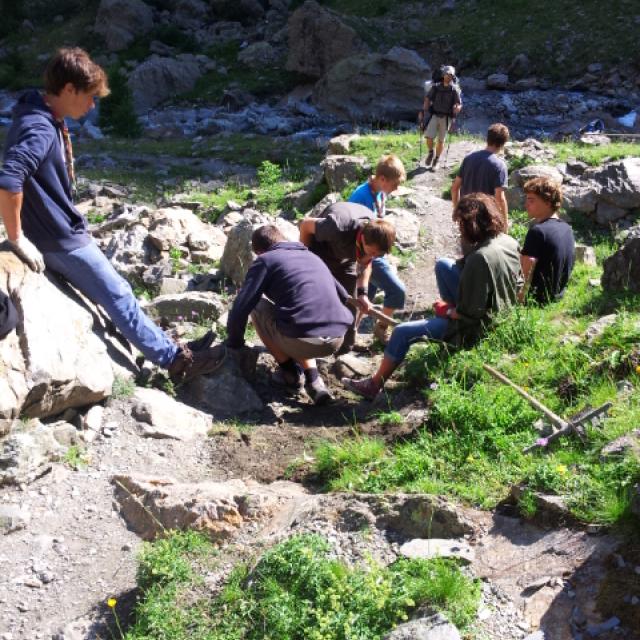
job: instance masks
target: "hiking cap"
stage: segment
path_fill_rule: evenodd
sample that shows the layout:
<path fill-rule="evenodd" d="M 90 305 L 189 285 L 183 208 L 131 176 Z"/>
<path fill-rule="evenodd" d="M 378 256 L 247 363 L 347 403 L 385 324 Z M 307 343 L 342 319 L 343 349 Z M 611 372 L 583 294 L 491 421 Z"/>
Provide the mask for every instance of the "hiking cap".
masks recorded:
<path fill-rule="evenodd" d="M 456 73 L 454 67 L 450 65 L 446 65 L 442 67 L 442 75 L 448 75 L 455 78 Z"/>

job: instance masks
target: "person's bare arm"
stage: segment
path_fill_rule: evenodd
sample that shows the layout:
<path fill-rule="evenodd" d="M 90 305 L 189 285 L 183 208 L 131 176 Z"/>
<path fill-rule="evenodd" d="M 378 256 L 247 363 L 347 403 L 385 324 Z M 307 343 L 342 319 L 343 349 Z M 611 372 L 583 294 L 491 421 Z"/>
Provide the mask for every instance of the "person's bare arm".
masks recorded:
<path fill-rule="evenodd" d="M 460 192 L 462 184 L 462 178 L 458 175 L 454 180 L 452 184 L 451 191 L 452 204 L 454 209 L 456 208 L 460 199 Z"/>
<path fill-rule="evenodd" d="M 21 234 L 21 224 L 20 215 L 22 204 L 23 196 L 22 192 L 13 193 L 0 188 L 0 212 L 7 232 L 8 240 L 15 241 Z"/>
<path fill-rule="evenodd" d="M 524 280 L 523 288 L 518 293 L 518 302 L 524 302 L 529 289 L 537 261 L 537 259 L 526 255 L 521 254 L 520 257 L 521 268 Z"/>
<path fill-rule="evenodd" d="M 364 289 L 365 293 L 357 296 L 357 301 L 360 307 L 361 313 L 366 313 L 372 306 L 367 294 L 369 282 L 372 270 L 372 263 L 370 262 L 363 268 L 358 270 L 358 275 L 356 283 L 357 289 Z"/>
<path fill-rule="evenodd" d="M 311 245 L 314 234 L 315 236 L 317 218 L 306 218 L 301 221 L 299 228 L 300 235 L 299 239 L 301 243 L 308 247 Z"/>
<path fill-rule="evenodd" d="M 505 221 L 508 226 L 508 205 L 506 197 L 505 189 L 501 187 L 497 187 L 494 192 L 494 197 L 497 203 L 500 210 L 504 214 Z"/>

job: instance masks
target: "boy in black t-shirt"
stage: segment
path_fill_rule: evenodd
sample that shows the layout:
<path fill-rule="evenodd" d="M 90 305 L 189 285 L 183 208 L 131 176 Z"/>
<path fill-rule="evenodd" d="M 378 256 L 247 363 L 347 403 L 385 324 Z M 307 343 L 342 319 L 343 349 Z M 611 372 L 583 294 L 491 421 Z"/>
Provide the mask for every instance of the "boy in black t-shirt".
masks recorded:
<path fill-rule="evenodd" d="M 524 300 L 528 294 L 540 304 L 561 299 L 563 295 L 574 265 L 575 243 L 573 232 L 570 226 L 558 217 L 557 212 L 560 208 L 562 195 L 560 185 L 547 178 L 539 177 L 526 182 L 524 186 L 526 211 L 535 223 L 527 233 L 521 253 L 521 265 L 525 283 L 519 295 L 520 302 Z"/>

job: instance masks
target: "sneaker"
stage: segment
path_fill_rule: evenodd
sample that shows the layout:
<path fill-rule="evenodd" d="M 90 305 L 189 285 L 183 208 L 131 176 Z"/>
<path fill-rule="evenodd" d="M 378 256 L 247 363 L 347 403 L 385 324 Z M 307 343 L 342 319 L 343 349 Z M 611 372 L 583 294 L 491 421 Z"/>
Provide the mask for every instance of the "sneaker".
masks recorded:
<path fill-rule="evenodd" d="M 305 390 L 308 395 L 316 406 L 319 406 L 327 403 L 334 399 L 327 389 L 322 379 L 319 377 L 311 383 L 305 384 Z"/>
<path fill-rule="evenodd" d="M 376 322 L 373 327 L 373 335 L 384 345 L 388 344 L 389 338 L 388 326 L 380 322 Z"/>
<path fill-rule="evenodd" d="M 435 169 L 438 164 L 440 158 L 438 157 L 440 156 L 436 156 L 433 161 L 432 166 L 431 164 L 432 169 Z"/>
<path fill-rule="evenodd" d="M 213 347 L 205 348 L 197 351 L 193 351 L 186 346 L 183 346 L 168 368 L 169 376 L 174 383 L 184 383 L 192 379 L 197 376 L 212 373 L 219 369 L 223 363 L 226 357 L 226 348 L 222 343 Z"/>
<path fill-rule="evenodd" d="M 300 371 L 294 374 L 279 367 L 271 373 L 270 378 L 271 383 L 275 386 L 291 390 L 300 391 L 304 384 L 304 374 Z"/>
<path fill-rule="evenodd" d="M 432 149 L 428 154 L 425 161 L 425 164 L 427 167 L 430 166 L 433 160 L 434 155 L 434 151 Z"/>
<path fill-rule="evenodd" d="M 341 381 L 344 387 L 349 390 L 360 395 L 369 400 L 375 400 L 381 389 L 376 385 L 371 377 L 358 380 L 345 377 L 341 379 Z"/>

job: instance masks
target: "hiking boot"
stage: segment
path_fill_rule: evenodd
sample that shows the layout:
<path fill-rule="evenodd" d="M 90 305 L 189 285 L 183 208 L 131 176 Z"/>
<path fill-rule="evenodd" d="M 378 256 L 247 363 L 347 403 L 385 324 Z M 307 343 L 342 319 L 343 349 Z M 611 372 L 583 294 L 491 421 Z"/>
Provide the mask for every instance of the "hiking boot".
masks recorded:
<path fill-rule="evenodd" d="M 274 386 L 294 391 L 300 391 L 304 384 L 304 375 L 299 369 L 296 374 L 285 370 L 281 367 L 279 367 L 270 374 L 270 381 Z"/>
<path fill-rule="evenodd" d="M 305 390 L 308 395 L 316 406 L 323 405 L 334 399 L 333 398 L 327 389 L 322 378 L 319 377 L 311 383 L 305 384 Z"/>
<path fill-rule="evenodd" d="M 433 160 L 434 155 L 434 151 L 432 149 L 428 154 L 425 161 L 425 165 L 428 167 L 432 165 L 431 164 Z"/>
<path fill-rule="evenodd" d="M 214 331 L 210 329 L 204 335 L 197 339 L 190 341 L 186 343 L 188 348 L 192 351 L 199 351 L 210 347 L 215 339 L 216 335 Z"/>
<path fill-rule="evenodd" d="M 209 347 L 196 351 L 192 351 L 188 346 L 184 345 L 178 353 L 168 368 L 168 372 L 169 376 L 174 383 L 182 384 L 192 379 L 197 376 L 212 373 L 219 369 L 223 363 L 226 357 L 226 348 L 222 343 L 213 347 Z"/>
<path fill-rule="evenodd" d="M 433 161 L 432 166 L 431 164 L 432 169 L 435 169 L 438 164 L 440 158 L 438 157 L 440 156 L 436 156 Z"/>
<path fill-rule="evenodd" d="M 376 322 L 373 327 L 373 333 L 374 337 L 378 339 L 383 345 L 387 344 L 389 340 L 388 326 L 380 322 Z"/>
<path fill-rule="evenodd" d="M 349 390 L 360 395 L 369 400 L 374 400 L 381 390 L 375 383 L 371 377 L 358 380 L 345 377 L 341 379 L 341 381 L 344 387 Z"/>

